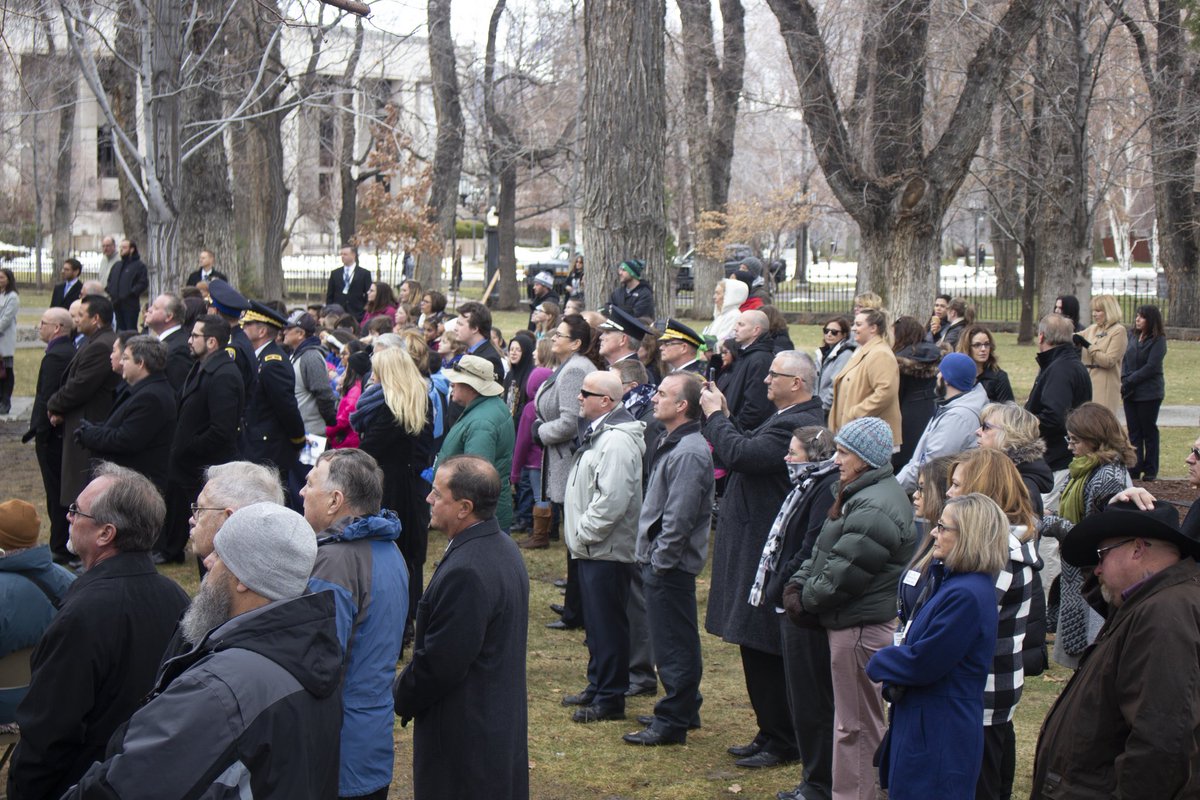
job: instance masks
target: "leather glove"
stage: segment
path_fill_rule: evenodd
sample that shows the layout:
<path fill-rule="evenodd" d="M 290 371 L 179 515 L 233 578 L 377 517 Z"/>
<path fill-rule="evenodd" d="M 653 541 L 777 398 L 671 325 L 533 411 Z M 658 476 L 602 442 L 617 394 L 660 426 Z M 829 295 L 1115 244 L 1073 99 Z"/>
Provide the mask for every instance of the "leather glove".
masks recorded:
<path fill-rule="evenodd" d="M 1090 348 L 1091 344 L 1089 341 L 1079 334 L 1074 334 L 1072 337 L 1072 342 L 1077 346 L 1085 349 Z"/>

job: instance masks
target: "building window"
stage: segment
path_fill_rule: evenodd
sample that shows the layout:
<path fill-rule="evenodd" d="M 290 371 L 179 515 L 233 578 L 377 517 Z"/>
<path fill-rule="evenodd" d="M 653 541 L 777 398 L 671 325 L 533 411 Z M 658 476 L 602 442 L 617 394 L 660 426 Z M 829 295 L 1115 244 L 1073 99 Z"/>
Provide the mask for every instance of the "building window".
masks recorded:
<path fill-rule="evenodd" d="M 334 116 L 332 112 L 324 111 L 320 113 L 318 121 L 319 165 L 325 168 L 331 168 L 335 166 L 335 131 Z"/>
<path fill-rule="evenodd" d="M 318 196 L 322 199 L 329 199 L 331 194 L 331 174 L 326 172 L 320 172 L 318 175 Z"/>
<path fill-rule="evenodd" d="M 103 125 L 98 127 L 97 136 L 97 174 L 99 178 L 117 178 L 119 166 L 116 159 L 115 146 L 111 126 Z"/>

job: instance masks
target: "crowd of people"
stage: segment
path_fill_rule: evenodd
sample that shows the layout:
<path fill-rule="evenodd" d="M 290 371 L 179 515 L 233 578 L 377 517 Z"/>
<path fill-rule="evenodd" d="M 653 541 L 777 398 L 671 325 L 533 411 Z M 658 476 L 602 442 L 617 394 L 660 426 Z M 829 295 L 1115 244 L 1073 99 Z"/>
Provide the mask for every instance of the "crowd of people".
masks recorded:
<path fill-rule="evenodd" d="M 1076 672 L 1049 713 L 1038 741 L 1032 796 L 1187 797 L 1200 791 L 1196 646 L 1200 639 L 1200 513 L 1179 514 L 1132 483 L 1157 477 L 1165 334 L 1157 307 L 1143 306 L 1127 332 L 1114 297 L 1093 298 L 1091 327 L 1079 325 L 1079 302 L 1064 296 L 1038 326 L 1038 374 L 1024 406 L 1017 405 L 992 334 L 962 298 L 936 297 L 929 321 L 890 317 L 878 295 L 859 295 L 851 314 L 826 320 L 817 353 L 798 351 L 763 284 L 761 263 L 749 258 L 716 287 L 712 323 L 700 332 L 674 318 L 658 324 L 643 261 L 622 261 L 602 314 L 558 297 L 551 274 L 533 276 L 528 327 L 505 341 L 485 303 L 448 301 L 409 278 L 395 290 L 358 265 L 354 247 L 344 247 L 322 303 L 298 309 L 242 297 L 206 250 L 183 290 L 143 301 L 135 245 L 125 241 L 104 285 L 85 281 L 70 258 L 38 329 L 45 347 L 29 429 L 45 484 L 49 544 L 39 545 L 38 513 L 22 499 L 0 505 L 0 657 L 32 651 L 29 687 L 0 693 L 0 723 L 20 726 L 8 797 L 386 797 L 393 780 L 394 723 L 413 724 L 413 785 L 416 798 L 529 797 L 526 666 L 530 584 L 521 552 L 565 544 L 564 597 L 549 628 L 586 630 L 583 688 L 560 699 L 576 724 L 625 720 L 628 697 L 662 694 L 623 741 L 634 746 L 681 746 L 701 724 L 703 671 L 697 577 L 712 566 L 703 629 L 737 648 L 757 734 L 727 749 L 739 769 L 800 768 L 789 798 L 1010 798 L 1016 769 L 1015 713 L 1025 680 L 1055 661 Z M 193 600 L 154 566 L 184 560 L 189 544 L 203 582 Z M 431 527 L 450 541 L 424 586 Z M 1188 459 L 1190 482 L 1200 489 L 1200 439 Z M 0 302 L 18 288 L 0 269 Z"/>

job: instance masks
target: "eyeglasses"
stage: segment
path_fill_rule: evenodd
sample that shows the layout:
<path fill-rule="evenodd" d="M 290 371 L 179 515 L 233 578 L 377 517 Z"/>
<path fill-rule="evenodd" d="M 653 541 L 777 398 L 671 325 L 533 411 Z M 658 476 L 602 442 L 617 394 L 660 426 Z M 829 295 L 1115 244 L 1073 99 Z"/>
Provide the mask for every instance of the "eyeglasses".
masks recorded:
<path fill-rule="evenodd" d="M 606 398 L 609 396 L 607 394 L 594 392 L 584 389 L 580 389 L 580 396 L 586 398 L 592 397 L 593 398 Z"/>
<path fill-rule="evenodd" d="M 1135 538 L 1131 538 L 1106 547 L 1096 549 L 1098 561 L 1097 566 L 1102 565 L 1108 552 L 1138 540 Z"/>
<path fill-rule="evenodd" d="M 1069 445 L 1074 445 L 1080 443 L 1081 439 L 1072 434 L 1067 434 L 1066 439 Z"/>
<path fill-rule="evenodd" d="M 778 378 L 787 378 L 791 379 L 798 378 L 798 375 L 789 374 L 776 372 L 772 370 L 768 370 L 768 376 L 773 379 Z"/>
<path fill-rule="evenodd" d="M 196 516 L 203 511 L 223 511 L 223 508 L 215 507 L 202 507 L 194 503 L 190 504 L 190 509 L 192 516 Z"/>
<path fill-rule="evenodd" d="M 971 349 L 991 349 L 993 345 L 989 342 L 980 342 L 978 343 L 971 343 Z"/>
<path fill-rule="evenodd" d="M 957 533 L 961 529 L 943 524 L 943 522 L 939 521 L 934 525 L 933 532 L 943 533 L 947 531 Z"/>
<path fill-rule="evenodd" d="M 844 332 L 839 328 L 824 328 L 823 333 L 827 335 L 844 335 Z"/>
<path fill-rule="evenodd" d="M 570 339 L 572 338 L 569 334 L 565 334 L 555 331 L 551 336 L 551 338 L 556 339 Z"/>
<path fill-rule="evenodd" d="M 1193 457 L 1200 461 L 1200 448 L 1192 447 L 1190 452 Z"/>
<path fill-rule="evenodd" d="M 93 520 L 97 520 L 96 516 L 81 511 L 76 503 L 71 503 L 67 511 L 68 515 L 75 517 L 85 517 Z"/>

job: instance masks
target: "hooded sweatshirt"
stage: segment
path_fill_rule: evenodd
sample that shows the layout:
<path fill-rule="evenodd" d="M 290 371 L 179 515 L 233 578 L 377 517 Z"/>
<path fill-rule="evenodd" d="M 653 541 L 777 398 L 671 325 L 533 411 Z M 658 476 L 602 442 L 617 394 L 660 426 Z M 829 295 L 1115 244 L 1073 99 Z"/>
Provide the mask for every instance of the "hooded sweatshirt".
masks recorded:
<path fill-rule="evenodd" d="M 724 291 L 723 304 L 720 309 L 714 308 L 714 320 L 703 330 L 702 335 L 706 337 L 712 336 L 717 342 L 723 341 L 732 335 L 735 322 L 740 314 L 739 306 L 746 301 L 749 293 L 749 287 L 740 280 L 726 278 L 721 281 Z"/>

